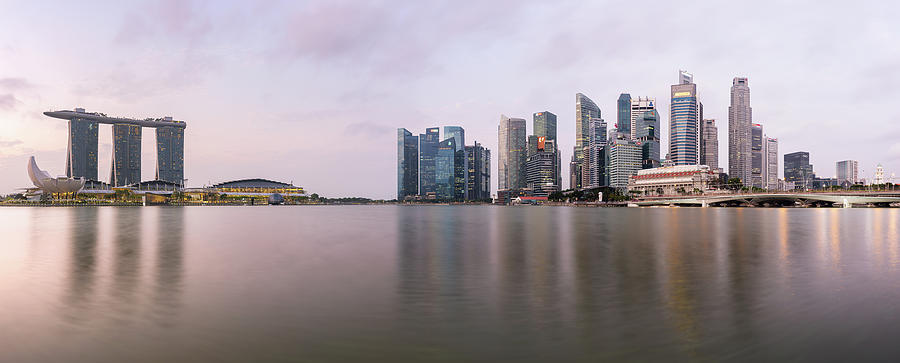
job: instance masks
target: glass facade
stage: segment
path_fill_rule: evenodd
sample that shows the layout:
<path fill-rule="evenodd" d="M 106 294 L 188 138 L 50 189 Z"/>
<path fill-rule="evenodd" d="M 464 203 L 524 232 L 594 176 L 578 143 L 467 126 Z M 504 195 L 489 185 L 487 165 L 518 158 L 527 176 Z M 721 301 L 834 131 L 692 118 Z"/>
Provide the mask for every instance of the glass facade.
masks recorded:
<path fill-rule="evenodd" d="M 463 128 L 459 126 L 444 126 L 444 139 L 454 138 L 457 150 L 462 150 L 465 145 L 465 132 Z"/>
<path fill-rule="evenodd" d="M 156 127 L 157 159 L 156 179 L 184 185 L 184 128 L 172 127 Z"/>
<path fill-rule="evenodd" d="M 813 166 L 809 163 L 809 152 L 794 152 L 796 153 L 784 154 L 784 177 L 785 181 L 794 183 L 794 189 L 806 189 L 811 186 L 811 182 L 815 177 L 813 170 Z"/>
<path fill-rule="evenodd" d="M 765 160 L 765 156 L 763 151 L 764 141 L 763 127 L 759 124 L 754 124 L 751 128 L 751 175 L 751 186 L 761 188 L 765 188 L 766 184 L 764 180 L 765 168 L 764 164 Z"/>
<path fill-rule="evenodd" d="M 456 143 L 454 138 L 448 138 L 438 144 L 435 160 L 435 194 L 437 199 L 442 200 L 452 200 L 457 198 L 457 156 Z"/>
<path fill-rule="evenodd" d="M 712 171 L 718 169 L 718 132 L 715 119 L 703 119 L 702 124 L 701 141 L 700 164 L 709 166 Z"/>
<path fill-rule="evenodd" d="M 466 184 L 466 200 L 483 200 L 491 198 L 490 177 L 490 151 L 486 149 L 480 144 L 476 142 L 474 146 L 465 146 L 466 165 L 468 169 L 466 175 L 467 179 Z"/>
<path fill-rule="evenodd" d="M 398 128 L 398 160 L 397 199 L 402 200 L 407 197 L 418 195 L 418 137 L 413 135 L 406 128 Z"/>
<path fill-rule="evenodd" d="M 659 167 L 661 165 L 660 150 L 660 128 L 659 113 L 655 110 L 643 112 L 643 113 L 635 118 L 635 139 L 636 143 L 641 149 L 642 168 L 646 169 Z"/>
<path fill-rule="evenodd" d="M 573 153 L 574 157 L 575 168 L 571 168 L 571 179 L 575 184 L 569 186 L 574 189 L 582 188 L 583 175 L 582 177 L 584 157 L 584 148 L 590 143 L 589 134 L 589 128 L 590 120 L 596 118 L 601 118 L 601 113 L 599 108 L 591 99 L 580 93 L 576 93 L 576 136 L 575 145 Z"/>
<path fill-rule="evenodd" d="M 69 121 L 66 167 L 66 177 L 83 178 L 87 180 L 98 180 L 98 141 L 99 123 L 76 118 Z"/>
<path fill-rule="evenodd" d="M 626 133 L 630 135 L 632 133 L 631 129 L 632 117 L 631 112 L 632 102 L 630 94 L 621 93 L 617 101 L 617 118 L 615 126 L 618 132 Z"/>
<path fill-rule="evenodd" d="M 557 173 L 559 160 L 553 140 L 547 140 L 543 135 L 535 138 L 537 142 L 535 152 L 529 155 L 525 167 L 526 179 L 527 187 L 532 190 L 533 196 L 546 196 L 555 191 L 560 190 Z"/>
<path fill-rule="evenodd" d="M 419 134 L 419 192 L 421 196 L 428 198 L 436 198 L 436 193 L 435 174 L 436 168 L 435 161 L 438 149 L 440 129 L 436 127 L 426 129 L 426 134 Z"/>
<path fill-rule="evenodd" d="M 674 165 L 695 165 L 699 163 L 699 108 L 695 83 L 671 85 L 670 121 L 670 134 L 669 157 Z"/>
<path fill-rule="evenodd" d="M 524 165 L 527 158 L 526 127 L 526 120 L 519 118 L 511 118 L 501 115 L 501 120 L 498 129 L 500 154 L 498 168 L 498 189 L 520 189 L 526 186 L 524 174 Z"/>
<path fill-rule="evenodd" d="M 533 132 L 535 136 L 544 137 L 548 140 L 557 140 L 557 116 L 549 111 L 544 111 L 533 114 Z"/>
<path fill-rule="evenodd" d="M 142 127 L 137 125 L 121 124 L 114 124 L 112 128 L 113 134 L 113 152 L 110 182 L 111 186 L 123 186 L 141 182 L 141 151 Z"/>

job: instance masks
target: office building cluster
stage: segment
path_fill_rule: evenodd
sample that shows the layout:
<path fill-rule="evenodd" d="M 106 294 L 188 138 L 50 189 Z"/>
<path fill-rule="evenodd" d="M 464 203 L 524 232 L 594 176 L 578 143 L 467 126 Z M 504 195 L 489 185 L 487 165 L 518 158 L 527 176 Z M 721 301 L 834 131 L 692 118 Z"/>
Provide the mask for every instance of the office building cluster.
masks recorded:
<path fill-rule="evenodd" d="M 655 98 L 621 93 L 617 99 L 614 121 L 606 122 L 598 104 L 583 93 L 575 94 L 575 144 L 569 165 L 568 186 L 575 191 L 605 187 L 647 194 L 702 192 L 707 189 L 747 189 L 752 191 L 803 190 L 851 186 L 866 183 L 859 177 L 858 162 L 851 160 L 837 162 L 835 178 L 820 178 L 815 175 L 807 151 L 784 154 L 784 178 L 779 178 L 779 140 L 766 134 L 763 124 L 753 120 L 749 79 L 745 77 L 733 77 L 727 116 L 728 173 L 719 166 L 719 145 L 717 119 L 706 117 L 698 88 L 691 73 L 679 70 L 677 82 L 670 86 L 668 151 L 662 156 L 660 118 Z M 464 134 L 461 127 L 445 127 L 445 136 L 441 140 L 436 127 L 417 137 L 402 128 L 399 133 L 398 198 L 418 198 L 448 200 L 486 199 L 490 196 L 489 175 L 489 152 L 478 145 L 463 148 Z M 518 197 L 545 197 L 564 188 L 561 181 L 561 156 L 557 134 L 557 116 L 548 110 L 532 114 L 532 134 L 528 136 L 526 119 L 501 115 L 498 131 L 497 199 L 505 202 Z M 875 171 L 874 184 L 893 182 L 879 165 Z"/>
<path fill-rule="evenodd" d="M 465 130 L 458 126 L 445 126 L 443 139 L 439 127 L 428 128 L 424 134 L 414 135 L 405 128 L 398 128 L 398 163 L 397 200 L 463 201 L 472 200 L 485 200 L 491 198 L 490 177 L 490 151 L 477 142 L 469 146 L 465 146 Z"/>

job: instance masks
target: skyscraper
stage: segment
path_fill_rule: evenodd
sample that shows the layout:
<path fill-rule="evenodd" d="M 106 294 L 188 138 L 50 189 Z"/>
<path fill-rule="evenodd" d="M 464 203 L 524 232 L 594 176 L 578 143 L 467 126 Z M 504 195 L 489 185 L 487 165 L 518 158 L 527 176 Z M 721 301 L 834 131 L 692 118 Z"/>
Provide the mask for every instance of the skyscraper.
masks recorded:
<path fill-rule="evenodd" d="M 634 133 L 636 144 L 641 150 L 642 168 L 646 169 L 659 167 L 661 165 L 660 146 L 660 129 L 659 114 L 654 108 L 654 110 L 644 111 L 635 118 L 634 129 Z"/>
<path fill-rule="evenodd" d="M 435 160 L 438 150 L 438 145 L 440 142 L 440 129 L 436 127 L 426 129 L 426 134 L 419 134 L 419 192 L 422 197 L 433 199 L 437 197 L 437 191 L 435 181 Z"/>
<path fill-rule="evenodd" d="M 884 174 L 884 169 L 882 165 L 878 164 L 876 167 L 875 175 L 873 181 L 874 184 L 877 185 L 883 184 L 885 183 Z"/>
<path fill-rule="evenodd" d="M 491 198 L 490 177 L 490 150 L 486 149 L 480 143 L 476 142 L 474 146 L 465 146 L 465 152 L 467 160 L 466 164 L 468 169 L 467 176 L 466 200 L 483 200 Z"/>
<path fill-rule="evenodd" d="M 751 136 L 752 110 L 750 106 L 750 91 L 747 78 L 741 77 L 734 77 L 731 89 L 731 100 L 729 108 L 729 177 L 741 179 L 744 185 L 752 185 L 751 174 Z"/>
<path fill-rule="evenodd" d="M 670 127 L 669 160 L 675 165 L 694 165 L 699 163 L 699 110 L 696 85 L 692 80 L 692 75 L 682 70 L 679 74 L 679 84 L 671 85 Z"/>
<path fill-rule="evenodd" d="M 142 129 L 139 125 L 121 124 L 114 124 L 112 129 L 113 133 L 113 153 L 111 169 L 110 184 L 114 186 L 123 186 L 141 182 L 141 153 Z"/>
<path fill-rule="evenodd" d="M 629 93 L 621 93 L 617 101 L 617 118 L 615 126 L 617 132 L 622 132 L 633 136 L 632 132 L 633 126 L 633 116 L 632 112 L 633 102 Z"/>
<path fill-rule="evenodd" d="M 418 195 L 418 137 L 413 135 L 406 128 L 398 128 L 398 138 L 397 142 L 398 146 L 397 191 L 397 200 L 402 200 L 407 197 Z"/>
<path fill-rule="evenodd" d="M 656 103 L 655 98 L 645 97 L 640 97 L 631 100 L 630 113 L 630 125 L 628 134 L 631 139 L 637 139 L 638 127 L 638 119 L 643 116 L 645 112 L 656 112 Z"/>
<path fill-rule="evenodd" d="M 156 127 L 157 158 L 156 179 L 184 185 L 184 128 L 165 126 L 165 127 Z M 417 165 L 417 156 L 413 155 L 412 162 Z M 417 183 L 416 179 L 413 183 Z M 171 117 L 166 118 L 171 120 Z"/>
<path fill-rule="evenodd" d="M 716 123 L 714 119 L 706 119 L 702 121 L 700 151 L 700 164 L 709 166 L 711 171 L 718 169 L 718 133 Z"/>
<path fill-rule="evenodd" d="M 815 177 L 813 170 L 813 166 L 809 163 L 809 152 L 796 152 L 784 155 L 784 181 L 793 183 L 795 189 L 807 189 L 811 186 L 811 182 Z"/>
<path fill-rule="evenodd" d="M 557 172 L 559 159 L 558 159 L 554 140 L 550 140 L 543 136 L 537 136 L 537 142 L 535 152 L 529 155 L 526 164 L 525 170 L 527 187 L 532 190 L 533 195 L 538 196 L 546 196 L 555 191 L 560 190 Z"/>
<path fill-rule="evenodd" d="M 751 175 L 750 173 L 751 186 L 759 188 L 765 188 L 765 169 L 764 165 L 765 157 L 763 149 L 764 147 L 764 139 L 763 128 L 761 124 L 753 124 L 751 127 L 751 138 L 750 142 L 751 150 Z"/>
<path fill-rule="evenodd" d="M 549 111 L 544 111 L 542 112 L 533 113 L 533 132 L 535 136 L 542 136 L 549 140 L 557 140 L 557 116 Z"/>
<path fill-rule="evenodd" d="M 633 140 L 630 140 L 628 134 L 619 133 L 609 140 L 606 152 L 607 162 L 606 168 L 607 185 L 614 188 L 627 188 L 629 177 L 635 174 L 642 168 L 641 163 L 641 150 Z"/>
<path fill-rule="evenodd" d="M 836 163 L 836 178 L 839 184 L 849 186 L 856 184 L 859 178 L 858 175 L 858 162 L 854 160 L 844 160 Z"/>
<path fill-rule="evenodd" d="M 519 118 L 511 118 L 501 115 L 501 119 L 498 129 L 499 141 L 498 184 L 498 190 L 520 189 L 525 187 L 524 165 L 527 157 L 526 142 L 526 120 Z"/>
<path fill-rule="evenodd" d="M 770 138 L 766 137 L 765 150 L 766 159 L 765 166 L 765 188 L 771 190 L 779 190 L 778 179 L 778 140 L 775 138 Z"/>
<path fill-rule="evenodd" d="M 98 155 L 99 123 L 91 120 L 76 117 L 69 120 L 68 131 L 67 160 L 66 158 L 66 177 L 81 178 L 88 180 L 98 180 L 98 169 L 97 160 Z M 84 112 L 84 109 L 77 108 L 75 112 Z"/>
<path fill-rule="evenodd" d="M 582 179 L 581 183 L 583 188 L 595 188 L 603 185 L 603 179 L 604 168 L 603 170 L 602 152 L 607 143 L 607 123 L 601 118 L 594 118 L 589 121 L 588 136 L 588 142 L 584 147 L 584 157 L 582 165 Z"/>
<path fill-rule="evenodd" d="M 570 188 L 577 189 L 582 189 L 582 166 L 584 158 L 584 147 L 590 142 L 589 137 L 589 124 L 591 119 L 601 117 L 600 110 L 595 103 L 586 96 L 580 93 L 576 93 L 576 136 L 573 159 L 575 167 L 569 171 L 573 174 L 571 180 L 575 182 Z"/>
<path fill-rule="evenodd" d="M 444 126 L 444 139 L 454 138 L 457 150 L 462 150 L 465 145 L 465 132 L 463 128 L 459 126 Z"/>

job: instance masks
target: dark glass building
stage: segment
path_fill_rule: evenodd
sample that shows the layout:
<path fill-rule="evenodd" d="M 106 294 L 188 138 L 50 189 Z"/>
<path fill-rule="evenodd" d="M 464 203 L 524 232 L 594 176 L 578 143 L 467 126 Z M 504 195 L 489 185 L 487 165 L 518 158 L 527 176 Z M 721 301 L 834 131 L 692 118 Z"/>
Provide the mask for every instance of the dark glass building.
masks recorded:
<path fill-rule="evenodd" d="M 813 166 L 809 163 L 809 152 L 794 152 L 796 153 L 784 154 L 784 178 L 785 182 L 794 182 L 794 189 L 807 189 L 812 186 L 811 182 L 815 177 L 813 170 Z"/>
<path fill-rule="evenodd" d="M 458 175 L 460 168 L 457 167 L 459 161 L 455 138 L 448 138 L 438 144 L 435 160 L 435 195 L 438 200 L 451 200 L 458 199 L 459 193 L 459 185 L 462 181 Z"/>
<path fill-rule="evenodd" d="M 419 194 L 425 198 L 436 198 L 437 188 L 435 182 L 436 174 L 436 167 L 435 162 L 438 150 L 438 146 L 440 142 L 440 129 L 436 127 L 426 129 L 426 134 L 419 134 Z"/>
<path fill-rule="evenodd" d="M 631 126 L 631 96 L 627 93 L 621 93 L 617 101 L 617 119 L 616 124 L 617 132 L 619 132 L 630 135 L 632 133 Z"/>
<path fill-rule="evenodd" d="M 761 124 L 753 124 L 750 129 L 751 135 L 750 145 L 751 161 L 750 176 L 751 186 L 761 188 L 765 188 L 766 186 L 763 179 L 764 167 L 764 162 L 765 158 L 763 149 L 764 143 L 764 139 L 763 128 Z"/>
<path fill-rule="evenodd" d="M 472 146 L 465 146 L 466 165 L 468 169 L 466 175 L 467 179 L 466 194 L 465 200 L 483 200 L 491 198 L 490 175 L 490 151 L 477 142 Z"/>
<path fill-rule="evenodd" d="M 553 192 L 560 190 L 558 173 L 560 160 L 557 153 L 554 140 L 550 140 L 543 136 L 539 136 L 534 138 L 536 139 L 535 152 L 529 154 L 525 167 L 525 175 L 527 186 L 532 192 L 533 196 L 546 196 Z"/>
<path fill-rule="evenodd" d="M 110 182 L 111 186 L 123 186 L 141 182 L 141 155 L 142 127 L 137 125 L 121 124 L 114 124 L 112 128 L 113 134 L 113 152 Z"/>
<path fill-rule="evenodd" d="M 444 126 L 444 135 L 443 139 L 454 138 L 457 150 L 463 150 L 465 143 L 465 132 L 463 128 L 459 126 Z"/>
<path fill-rule="evenodd" d="M 636 144 L 641 148 L 642 160 L 641 164 L 643 169 L 655 168 L 661 166 L 660 149 L 660 126 L 659 115 L 657 111 L 653 110 L 641 114 L 636 117 L 635 124 L 635 128 Z"/>
<path fill-rule="evenodd" d="M 535 136 L 542 136 L 549 140 L 557 140 L 557 116 L 549 111 L 544 111 L 542 112 L 533 113 L 533 132 Z"/>
<path fill-rule="evenodd" d="M 398 159 L 397 200 L 403 200 L 404 198 L 418 195 L 418 163 L 419 159 L 418 146 L 418 136 L 413 136 L 406 128 L 398 128 Z"/>
<path fill-rule="evenodd" d="M 180 185 L 184 185 L 184 128 L 174 127 L 158 127 L 156 130 L 157 158 L 156 179 L 171 182 Z"/>
<path fill-rule="evenodd" d="M 66 177 L 83 178 L 87 180 L 98 180 L 98 139 L 99 123 L 95 121 L 79 118 L 71 118 L 69 122 L 66 167 Z"/>

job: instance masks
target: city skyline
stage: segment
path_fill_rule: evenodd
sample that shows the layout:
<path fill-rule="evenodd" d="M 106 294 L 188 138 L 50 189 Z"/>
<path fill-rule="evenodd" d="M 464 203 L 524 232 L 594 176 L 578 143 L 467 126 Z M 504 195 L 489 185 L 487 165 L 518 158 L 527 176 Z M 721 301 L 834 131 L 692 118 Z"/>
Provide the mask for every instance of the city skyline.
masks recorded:
<path fill-rule="evenodd" d="M 574 143 L 573 94 L 581 92 L 596 102 L 611 126 L 619 93 L 656 98 L 660 115 L 663 154 L 670 141 L 668 88 L 678 68 L 693 73 L 706 119 L 717 119 L 720 167 L 726 169 L 728 90 L 733 77 L 748 77 L 753 83 L 753 120 L 762 120 L 767 136 L 779 138 L 779 154 L 806 150 L 821 176 L 834 177 L 831 165 L 840 160 L 858 160 L 860 178 L 873 179 L 876 164 L 884 165 L 885 178 L 900 170 L 900 129 L 896 126 L 897 111 L 877 105 L 897 93 L 892 79 L 898 54 L 878 44 L 893 44 L 899 31 L 885 11 L 869 15 L 865 6 L 853 8 L 817 3 L 761 3 L 742 9 L 743 27 L 729 27 L 731 9 L 654 3 L 652 13 L 678 14 L 682 22 L 660 15 L 660 28 L 675 28 L 696 40 L 675 43 L 647 29 L 621 4 L 578 4 L 578 8 L 545 4 L 481 4 L 442 18 L 438 27 L 396 14 L 445 14 L 450 2 L 429 5 L 313 2 L 305 5 L 275 4 L 268 8 L 232 3 L 58 4 L 59 10 L 90 23 L 117 19 L 108 27 L 72 28 L 53 23 L 36 30 L 24 20 L 47 10 L 38 4 L 0 4 L 8 31 L 0 36 L 0 190 L 7 194 L 30 184 L 20 170 L 32 154 L 49 170 L 64 171 L 66 128 L 41 115 L 43 111 L 79 107 L 121 115 L 169 115 L 191 121 L 184 166 L 188 186 L 248 177 L 292 180 L 324 196 L 356 195 L 388 199 L 395 195 L 395 150 L 384 147 L 399 125 L 417 131 L 433 125 L 459 125 L 488 149 L 497 150 L 495 131 L 498 114 L 523 117 L 546 110 L 558 115 L 557 148 L 561 151 L 563 188 L 569 188 L 568 167 Z M 501 13 L 525 21 L 550 17 L 561 23 L 549 29 L 516 29 L 487 21 Z M 99 133 L 98 176 L 104 180 L 110 173 L 112 150 L 111 127 L 103 124 Z M 142 135 L 142 180 L 153 179 L 156 167 L 153 137 Z M 858 31 L 852 37 L 815 20 L 822 14 L 843 14 Z M 621 31 L 651 40 L 622 52 L 609 52 Z M 367 184 L 339 166 L 351 157 L 358 158 L 361 173 L 373 176 Z M 877 131 L 849 139 L 839 129 L 852 126 Z M 342 14 L 349 14 L 353 28 L 330 25 Z M 67 56 L 86 52 L 107 54 L 104 60 Z M 745 44 L 739 55 L 728 51 L 730 44 Z M 296 34 L 331 34 L 324 41 Z M 578 21 L 594 13 L 595 22 Z M 708 32 L 708 26 L 718 26 L 722 31 Z M 601 44 L 588 50 L 579 44 Z M 241 145 L 242 153 L 225 145 Z M 512 56 L 493 60 L 501 52 Z M 164 27 L 151 27 L 158 19 Z M 617 29 L 609 34 L 597 29 Z M 841 84 L 835 89 L 821 84 Z"/>

